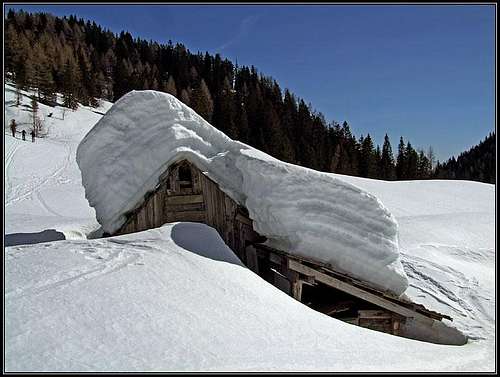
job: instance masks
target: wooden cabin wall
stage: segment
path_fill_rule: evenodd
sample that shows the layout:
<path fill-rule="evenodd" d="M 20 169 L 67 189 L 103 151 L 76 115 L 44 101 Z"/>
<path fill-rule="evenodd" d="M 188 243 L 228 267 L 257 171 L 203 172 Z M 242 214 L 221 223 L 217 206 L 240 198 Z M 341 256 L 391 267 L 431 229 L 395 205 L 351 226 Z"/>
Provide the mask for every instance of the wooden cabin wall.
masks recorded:
<path fill-rule="evenodd" d="M 182 161 L 171 166 L 161 180 L 159 185 L 155 191 L 146 195 L 143 203 L 137 208 L 129 213 L 127 221 L 116 234 L 123 234 L 145 230 L 161 226 L 166 223 L 180 221 L 188 221 L 204 223 L 215 228 L 226 243 L 240 258 L 245 263 L 246 256 L 245 249 L 248 241 L 255 241 L 261 238 L 253 229 L 252 221 L 248 216 L 246 209 L 239 205 L 219 188 L 217 184 L 209 178 L 193 165 L 186 161 Z M 191 182 L 179 180 L 179 169 L 190 169 L 191 175 Z"/>

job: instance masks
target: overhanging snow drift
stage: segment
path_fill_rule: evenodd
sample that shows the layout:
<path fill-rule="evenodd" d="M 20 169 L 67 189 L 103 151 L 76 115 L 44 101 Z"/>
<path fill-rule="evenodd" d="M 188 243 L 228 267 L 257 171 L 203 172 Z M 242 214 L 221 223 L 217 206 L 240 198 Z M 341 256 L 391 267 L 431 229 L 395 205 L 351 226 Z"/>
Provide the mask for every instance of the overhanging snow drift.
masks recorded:
<path fill-rule="evenodd" d="M 125 222 L 124 214 L 133 209 L 141 202 L 145 194 L 154 188 L 160 176 L 171 163 L 186 158 L 206 172 L 233 199 L 247 208 L 254 222 L 255 230 L 268 238 L 272 246 L 328 263 L 383 290 L 399 295 L 407 288 L 408 282 L 399 258 L 397 223 L 392 215 L 375 196 L 329 174 L 282 162 L 241 142 L 234 141 L 213 127 L 190 108 L 169 94 L 153 91 L 132 91 L 117 101 L 107 113 L 85 137 L 78 147 L 77 161 L 82 173 L 82 179 L 88 201 L 95 208 L 98 221 L 106 232 L 113 233 Z"/>

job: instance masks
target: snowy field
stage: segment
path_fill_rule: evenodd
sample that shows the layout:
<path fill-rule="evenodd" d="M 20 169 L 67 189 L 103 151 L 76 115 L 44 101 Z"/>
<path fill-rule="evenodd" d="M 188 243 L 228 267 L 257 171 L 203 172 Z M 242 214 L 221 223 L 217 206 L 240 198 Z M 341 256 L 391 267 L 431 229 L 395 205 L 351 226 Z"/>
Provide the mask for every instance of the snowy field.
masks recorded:
<path fill-rule="evenodd" d="M 28 124 L 30 115 L 25 107 L 15 108 L 13 87 L 7 86 L 5 93 L 5 241 L 10 247 L 5 248 L 5 371 L 294 371 L 495 371 L 495 185 L 458 181 L 387 182 L 337 175 L 332 175 L 377 196 L 398 221 L 401 262 L 410 282 L 406 294 L 414 300 L 454 318 L 454 325 L 470 337 L 466 346 L 442 346 L 405 339 L 349 325 L 309 309 L 264 281 L 242 265 L 213 229 L 200 224 L 184 223 L 170 224 L 154 230 L 113 238 L 86 240 L 99 227 L 94 210 L 88 205 L 75 157 L 78 144 L 111 104 L 103 102 L 100 109 L 80 108 L 75 112 L 67 112 L 63 122 L 61 108 L 39 107 L 49 127 L 48 136 L 33 143 L 12 138 L 8 124 L 13 117 L 17 123 Z"/>

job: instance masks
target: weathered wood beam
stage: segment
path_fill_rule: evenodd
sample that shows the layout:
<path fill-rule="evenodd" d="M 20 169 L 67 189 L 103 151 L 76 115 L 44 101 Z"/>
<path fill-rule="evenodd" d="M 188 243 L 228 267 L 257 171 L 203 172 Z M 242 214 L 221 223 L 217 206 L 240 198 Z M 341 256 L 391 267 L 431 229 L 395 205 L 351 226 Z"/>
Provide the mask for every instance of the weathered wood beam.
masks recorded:
<path fill-rule="evenodd" d="M 246 252 L 246 264 L 248 268 L 258 274 L 259 272 L 258 265 L 258 261 L 256 249 L 252 246 L 251 245 L 247 246 L 245 250 Z"/>
<path fill-rule="evenodd" d="M 200 222 L 204 222 L 206 218 L 206 215 L 204 211 L 181 211 L 177 212 L 173 212 L 167 213 L 167 217 L 166 218 L 167 222 L 186 221 Z"/>
<path fill-rule="evenodd" d="M 251 220 L 248 218 L 239 213 L 237 213 L 235 219 L 236 217 L 236 220 L 249 226 L 252 226 L 252 220 Z"/>
<path fill-rule="evenodd" d="M 386 311 L 382 310 L 358 310 L 358 314 L 359 318 L 368 319 L 392 319 L 392 315 L 391 312 Z"/>
<path fill-rule="evenodd" d="M 314 276 L 316 280 L 337 289 L 374 304 L 378 306 L 401 315 L 405 317 L 418 319 L 418 320 L 428 324 L 432 324 L 434 320 L 414 311 L 366 291 L 340 280 L 318 271 L 312 268 L 290 259 L 289 264 L 290 269 L 306 275 L 310 275 Z"/>
<path fill-rule="evenodd" d="M 349 301 L 341 301 L 337 303 L 332 303 L 323 305 L 317 308 L 317 310 L 325 314 L 329 315 L 333 314 L 347 311 L 351 309 L 352 309 L 356 302 L 352 301 L 348 300 Z"/>
<path fill-rule="evenodd" d="M 203 200 L 203 195 L 178 195 L 174 196 L 168 196 L 166 199 L 167 204 L 176 205 L 186 204 L 201 203 L 205 200 Z"/>
<path fill-rule="evenodd" d="M 297 280 L 291 284 L 291 289 L 292 297 L 298 301 L 301 302 L 302 300 L 303 282 L 301 280 Z"/>

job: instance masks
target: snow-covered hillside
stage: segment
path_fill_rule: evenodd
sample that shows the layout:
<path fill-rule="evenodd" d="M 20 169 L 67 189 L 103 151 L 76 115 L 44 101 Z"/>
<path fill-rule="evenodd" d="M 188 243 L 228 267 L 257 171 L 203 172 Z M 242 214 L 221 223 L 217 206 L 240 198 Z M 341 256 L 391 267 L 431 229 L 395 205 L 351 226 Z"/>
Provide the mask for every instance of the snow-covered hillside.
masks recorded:
<path fill-rule="evenodd" d="M 38 112 L 43 121 L 48 133 L 46 138 L 37 138 L 33 144 L 29 135 L 31 122 L 31 105 L 28 93 L 24 92 L 20 106 L 16 106 L 14 86 L 5 85 L 5 120 L 4 124 L 5 170 L 5 220 L 6 245 L 16 244 L 28 239 L 36 241 L 57 237 L 74 238 L 82 238 L 99 227 L 95 217 L 95 211 L 88 204 L 81 182 L 81 174 L 75 161 L 76 148 L 83 137 L 102 116 L 112 104 L 102 100 L 99 108 L 80 107 L 77 111 L 66 110 L 63 118 L 64 107 L 53 108 L 40 103 Z M 13 118 L 18 125 L 16 138 L 12 137 L 9 125 Z M 27 132 L 26 142 L 21 139 L 21 132 L 24 128 Z"/>
<path fill-rule="evenodd" d="M 33 144 L 12 138 L 7 121 L 5 127 L 5 239 L 18 244 L 5 249 L 5 371 L 137 371 L 214 370 L 251 371 L 294 370 L 321 371 L 495 371 L 495 186 L 473 182 L 455 181 L 385 182 L 353 177 L 333 175 L 378 197 L 399 223 L 399 244 L 401 259 L 410 284 L 406 294 L 414 300 L 454 318 L 453 324 L 470 336 L 466 346 L 441 346 L 396 337 L 347 324 L 314 311 L 295 301 L 242 266 L 213 229 L 200 224 L 179 223 L 127 236 L 90 240 L 78 239 L 54 241 L 63 237 L 81 238 L 98 227 L 94 211 L 87 203 L 75 157 L 76 145 L 102 116 L 89 108 L 80 108 L 59 120 L 58 110 L 39 106 L 45 113 L 54 112 L 48 137 Z M 29 120 L 29 114 L 13 106 L 14 94 L 12 87 L 6 86 L 6 119 Z M 42 239 L 53 241 L 32 245 L 22 245 Z"/>

